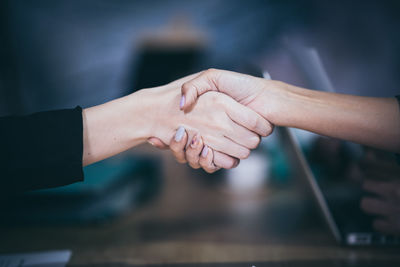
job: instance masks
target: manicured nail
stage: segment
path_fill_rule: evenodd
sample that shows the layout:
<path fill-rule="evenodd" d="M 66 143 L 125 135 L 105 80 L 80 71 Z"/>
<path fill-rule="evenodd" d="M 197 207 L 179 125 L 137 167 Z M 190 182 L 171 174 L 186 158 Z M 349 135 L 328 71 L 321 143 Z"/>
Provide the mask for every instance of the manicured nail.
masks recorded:
<path fill-rule="evenodd" d="M 201 156 L 205 158 L 207 156 L 208 152 L 208 150 L 209 150 L 207 145 L 205 145 L 202 151 Z"/>
<path fill-rule="evenodd" d="M 175 138 L 174 138 L 176 142 L 180 142 L 181 141 L 183 136 L 185 132 L 185 128 L 182 126 L 180 126 L 177 131 L 175 135 Z"/>
<path fill-rule="evenodd" d="M 198 137 L 199 136 L 195 135 L 192 140 L 190 145 L 191 145 L 192 148 L 195 148 L 197 146 L 198 142 Z"/>
<path fill-rule="evenodd" d="M 183 94 L 180 101 L 180 109 L 182 109 L 185 104 L 185 97 Z"/>

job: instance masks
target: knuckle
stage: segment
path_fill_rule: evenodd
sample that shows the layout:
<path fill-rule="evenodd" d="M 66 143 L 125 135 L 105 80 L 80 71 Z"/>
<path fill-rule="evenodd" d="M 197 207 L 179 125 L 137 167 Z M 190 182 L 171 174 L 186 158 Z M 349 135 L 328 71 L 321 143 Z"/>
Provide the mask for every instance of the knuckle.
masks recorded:
<path fill-rule="evenodd" d="M 192 83 L 193 82 L 190 81 L 186 82 L 182 85 L 181 90 L 183 93 L 187 93 L 193 86 L 192 87 Z"/>
<path fill-rule="evenodd" d="M 215 172 L 217 169 L 208 167 L 207 168 L 203 168 L 206 172 L 210 174 Z"/>
<path fill-rule="evenodd" d="M 208 94 L 210 98 L 210 101 L 214 104 L 220 105 L 224 105 L 224 103 L 223 98 L 219 96 L 220 95 L 214 92 L 212 92 Z"/>
<path fill-rule="evenodd" d="M 257 129 L 259 119 L 255 117 L 251 116 L 248 116 L 250 117 L 246 120 L 248 120 L 249 126 L 251 129 L 252 130 Z"/>
<path fill-rule="evenodd" d="M 193 162 L 198 161 L 198 155 L 196 155 L 192 149 L 187 149 L 186 152 L 186 157 L 189 161 Z"/>
<path fill-rule="evenodd" d="M 187 157 L 187 160 L 190 164 L 198 166 L 199 164 L 199 163 L 198 159 L 196 159 L 192 157 Z"/>
<path fill-rule="evenodd" d="M 182 150 L 176 143 L 172 143 L 171 141 L 170 148 L 170 149 L 175 156 L 181 152 L 183 152 L 183 148 Z"/>
<path fill-rule="evenodd" d="M 200 89 L 199 89 L 197 84 L 196 83 L 196 82 L 188 82 L 185 88 L 187 89 L 185 89 L 186 91 L 184 92 L 190 92 L 192 90 L 194 92 L 196 93 L 194 94 L 198 94 L 199 91 L 200 93 Z"/>
<path fill-rule="evenodd" d="M 206 75 L 212 74 L 217 71 L 215 68 L 208 68 L 205 72 Z"/>
<path fill-rule="evenodd" d="M 186 159 L 178 158 L 176 158 L 176 161 L 181 164 L 183 164 L 187 162 Z"/>
<path fill-rule="evenodd" d="M 235 167 L 235 162 L 233 159 L 232 161 L 226 164 L 225 169 L 231 169 Z"/>
<path fill-rule="evenodd" d="M 268 123 L 266 135 L 264 136 L 268 136 L 272 134 L 274 129 L 274 125 L 273 125 L 269 123 Z"/>
<path fill-rule="evenodd" d="M 250 149 L 254 149 L 258 147 L 258 146 L 261 141 L 261 140 L 260 136 L 256 135 L 252 137 L 249 140 L 249 144 L 250 148 L 249 146 Z"/>
<path fill-rule="evenodd" d="M 200 167 L 200 165 L 190 162 L 189 163 L 190 167 L 194 169 L 199 169 Z"/>
<path fill-rule="evenodd" d="M 226 169 L 231 169 L 235 167 L 236 167 L 237 163 L 239 160 L 236 158 L 229 157 L 226 165 L 225 166 Z"/>
<path fill-rule="evenodd" d="M 246 159 L 248 158 L 250 154 L 250 150 L 248 149 L 242 149 L 242 151 L 240 153 L 239 158 L 242 159 Z"/>

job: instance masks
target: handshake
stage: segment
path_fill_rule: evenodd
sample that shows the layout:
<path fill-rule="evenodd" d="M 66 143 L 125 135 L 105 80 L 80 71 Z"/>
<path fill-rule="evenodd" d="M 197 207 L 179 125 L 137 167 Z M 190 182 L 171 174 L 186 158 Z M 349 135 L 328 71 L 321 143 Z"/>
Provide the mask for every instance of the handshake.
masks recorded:
<path fill-rule="evenodd" d="M 262 138 L 270 135 L 273 130 L 271 108 L 272 94 L 281 85 L 277 82 L 263 79 L 228 71 L 211 69 L 181 79 L 165 86 L 163 90 L 171 92 L 171 98 L 165 96 L 164 101 L 173 104 L 165 109 L 170 111 L 159 115 L 163 119 L 161 125 L 172 123 L 177 126 L 172 138 L 168 135 L 160 135 L 149 138 L 148 142 L 159 148 L 169 148 L 179 163 L 188 163 L 193 169 L 201 168 L 210 173 L 214 172 L 221 168 L 229 169 L 237 166 L 241 160 L 248 157 L 251 149 L 257 148 Z"/>
<path fill-rule="evenodd" d="M 222 168 L 232 168 L 238 165 L 240 160 L 249 157 L 250 150 L 257 147 L 262 137 L 266 137 L 272 133 L 274 125 L 299 128 L 328 136 L 351 141 L 396 152 L 400 152 L 400 124 L 399 107 L 395 98 L 381 98 L 363 97 L 323 92 L 301 88 L 278 81 L 268 80 L 234 72 L 211 69 L 189 76 L 162 87 L 165 94 L 164 101 L 166 105 L 158 115 L 163 121 L 158 125 L 168 129 L 167 124 L 179 125 L 173 139 L 168 135 L 155 135 L 147 140 L 153 145 L 160 148 L 165 148 L 169 146 L 177 160 L 182 163 L 188 162 L 192 168 L 202 168 L 210 173 Z"/>
<path fill-rule="evenodd" d="M 237 166 L 240 160 L 248 157 L 251 149 L 257 148 L 261 138 L 271 134 L 275 125 L 298 128 L 323 135 L 346 140 L 398 153 L 400 152 L 400 114 L 399 109 L 400 97 L 385 98 L 367 97 L 330 93 L 301 88 L 283 82 L 265 79 L 223 70 L 210 69 L 183 78 L 166 85 L 139 91 L 99 106 L 88 108 L 83 111 L 84 144 L 83 153 L 83 162 L 84 166 L 124 151 L 147 141 L 159 148 L 170 148 L 178 161 L 182 163 L 188 162 L 193 168 L 202 168 L 210 173 L 222 168 L 228 169 Z"/>

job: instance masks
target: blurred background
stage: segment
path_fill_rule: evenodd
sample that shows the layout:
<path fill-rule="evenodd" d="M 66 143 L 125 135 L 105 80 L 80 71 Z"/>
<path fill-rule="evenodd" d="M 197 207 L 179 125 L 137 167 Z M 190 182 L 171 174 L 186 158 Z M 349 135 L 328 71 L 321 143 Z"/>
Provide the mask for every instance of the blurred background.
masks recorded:
<path fill-rule="evenodd" d="M 368 96 L 390 97 L 400 93 L 400 1 L 234 0 L 163 0 L 134 1 L 122 0 L 53 1 L 1 0 L 0 5 L 0 116 L 29 113 L 53 109 L 94 106 L 144 88 L 162 85 L 188 74 L 211 67 L 239 71 L 257 75 L 266 69 L 273 78 L 319 90 L 298 67 L 305 64 L 298 55 L 302 47 L 311 47 L 316 50 L 333 87 L 337 92 Z M 84 251 L 86 247 L 108 249 L 109 244 L 127 245 L 137 242 L 160 240 L 181 240 L 222 242 L 273 243 L 332 244 L 333 240 L 315 231 L 320 222 L 306 192 L 298 189 L 303 187 L 280 144 L 275 134 L 263 142 L 260 148 L 237 169 L 212 175 L 175 163 L 168 152 L 160 152 L 146 145 L 101 163 L 85 168 L 86 183 L 31 194 L 13 202 L 16 206 L 3 207 L 3 222 L 11 220 L 11 225 L 20 224 L 36 225 L 105 222 L 122 214 L 129 215 L 114 223 L 112 228 L 97 226 L 93 229 L 83 228 L 2 228 L 3 251 L 11 251 L 70 247 L 86 256 L 93 252 Z M 365 156 L 365 148 L 349 148 L 336 140 L 317 139 L 306 149 L 319 165 L 318 171 L 326 176 L 349 177 L 360 184 L 363 178 L 362 170 L 368 160 L 383 157 Z M 20 242 L 28 236 L 30 240 L 44 240 L 33 244 Z M 394 176 L 399 177 L 399 170 L 394 168 Z M 138 209 L 142 203 L 149 203 Z"/>
<path fill-rule="evenodd" d="M 3 0 L 1 6 L 0 51 L 1 55 L 0 114 L 23 113 L 82 105 L 86 107 L 102 103 L 148 85 L 159 85 L 186 74 L 210 67 L 237 69 L 243 64 L 261 59 L 271 62 L 277 58 L 284 38 L 292 38 L 317 47 L 337 91 L 365 95 L 391 96 L 399 89 L 399 6 L 398 1 L 304 1 L 252 0 L 154 1 L 100 1 L 45 1 Z M 146 57 L 149 49 L 155 46 L 163 50 L 177 46 L 181 48 L 182 57 L 176 63 L 166 56 L 158 61 Z M 171 68 L 171 64 L 178 69 L 168 77 L 157 77 Z M 138 76 L 148 68 L 155 69 L 151 78 Z M 292 77 L 284 77 L 290 81 Z"/>

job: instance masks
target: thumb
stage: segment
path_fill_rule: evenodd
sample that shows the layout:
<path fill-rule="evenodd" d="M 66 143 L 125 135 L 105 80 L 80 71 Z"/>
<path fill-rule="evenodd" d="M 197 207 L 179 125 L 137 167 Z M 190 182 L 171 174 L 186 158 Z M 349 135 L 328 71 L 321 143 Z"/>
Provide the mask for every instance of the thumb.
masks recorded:
<path fill-rule="evenodd" d="M 159 138 L 153 137 L 151 137 L 147 139 L 147 142 L 153 146 L 159 149 L 167 149 L 168 147 L 169 146 L 162 142 Z"/>
<path fill-rule="evenodd" d="M 214 69 L 210 69 L 202 72 L 195 78 L 191 80 L 186 82 L 182 85 L 181 90 L 182 97 L 180 103 L 180 108 L 185 111 L 188 111 L 193 105 L 196 101 L 199 96 L 209 91 L 219 91 L 217 83 L 217 77 L 220 71 Z"/>

